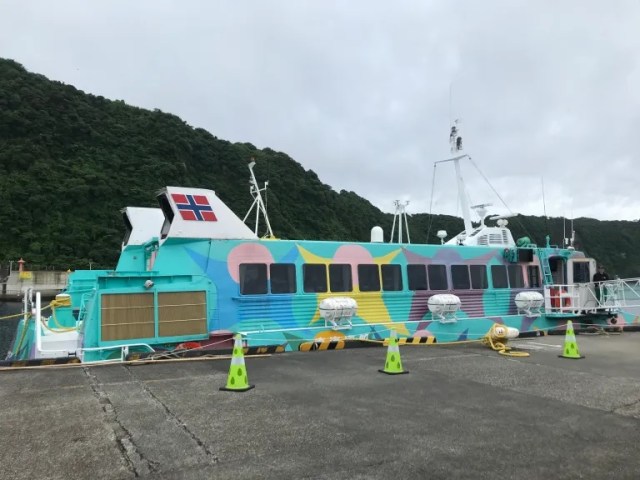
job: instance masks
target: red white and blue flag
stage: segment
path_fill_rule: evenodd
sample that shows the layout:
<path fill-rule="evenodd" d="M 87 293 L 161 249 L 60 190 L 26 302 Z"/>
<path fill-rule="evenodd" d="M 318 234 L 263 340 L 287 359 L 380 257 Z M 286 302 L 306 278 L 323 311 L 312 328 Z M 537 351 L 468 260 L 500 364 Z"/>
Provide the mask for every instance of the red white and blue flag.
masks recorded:
<path fill-rule="evenodd" d="M 172 197 L 180 213 L 183 220 L 192 221 L 218 221 L 209 202 L 206 196 L 202 195 L 178 194 L 171 194 Z"/>

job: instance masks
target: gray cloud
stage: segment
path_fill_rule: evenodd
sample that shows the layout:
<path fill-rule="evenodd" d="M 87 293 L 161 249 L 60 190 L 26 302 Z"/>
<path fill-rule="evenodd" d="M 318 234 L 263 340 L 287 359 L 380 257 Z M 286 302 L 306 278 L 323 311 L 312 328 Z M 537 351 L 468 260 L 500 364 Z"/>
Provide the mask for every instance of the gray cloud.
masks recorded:
<path fill-rule="evenodd" d="M 612 5 L 594 1 L 530 2 L 519 1 L 460 2 L 304 1 L 235 2 L 185 1 L 4 1 L 0 6 L 0 56 L 16 59 L 29 69 L 99 95 L 173 113 L 219 137 L 284 151 L 336 189 L 353 190 L 389 212 L 394 198 L 411 198 L 409 212 L 428 211 L 434 161 L 447 157 L 450 116 L 463 118 L 466 149 L 515 212 L 543 215 L 541 180 L 544 176 L 546 208 L 549 215 L 591 216 L 604 219 L 640 219 L 637 191 L 640 112 L 640 3 L 620 0 Z M 433 204 L 435 212 L 458 213 L 452 172 L 439 166 Z M 472 202 L 499 201 L 467 164 L 464 169 Z"/>

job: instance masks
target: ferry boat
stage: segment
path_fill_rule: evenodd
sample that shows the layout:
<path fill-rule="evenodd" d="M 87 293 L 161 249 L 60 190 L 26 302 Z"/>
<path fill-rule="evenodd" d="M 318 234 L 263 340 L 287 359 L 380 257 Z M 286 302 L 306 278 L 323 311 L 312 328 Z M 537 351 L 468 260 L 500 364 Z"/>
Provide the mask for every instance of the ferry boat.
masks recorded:
<path fill-rule="evenodd" d="M 640 304 L 638 279 L 618 280 L 599 285 L 592 282 L 597 262 L 571 246 L 535 245 L 527 237 L 514 240 L 505 217 L 488 216 L 481 210 L 479 226 L 472 226 L 459 164 L 465 157 L 458 129 L 451 131 L 452 158 L 457 174 L 460 200 L 464 217 L 464 231 L 445 242 L 446 232 L 439 232 L 442 244 L 412 244 L 401 240 L 384 242 L 381 227 L 373 227 L 370 242 L 287 240 L 259 236 L 257 226 L 253 231 L 211 190 L 168 186 L 157 194 L 159 209 L 128 207 L 122 211 L 126 231 L 119 260 L 114 270 L 84 270 L 71 273 L 67 289 L 52 302 L 50 316 L 44 316 L 38 292 L 24 292 L 24 317 L 20 322 L 7 361 L 56 363 L 68 360 L 91 363 L 123 360 L 136 356 L 194 348 L 206 350 L 229 345 L 233 335 L 240 333 L 249 347 L 274 347 L 291 352 L 324 342 L 386 339 L 393 329 L 400 336 L 427 343 L 480 339 L 496 324 L 502 324 L 524 337 L 562 328 L 570 318 L 575 323 L 619 327 L 640 322 L 638 317 L 624 310 L 629 294 Z M 265 206 L 251 166 L 252 188 L 257 221 Z"/>

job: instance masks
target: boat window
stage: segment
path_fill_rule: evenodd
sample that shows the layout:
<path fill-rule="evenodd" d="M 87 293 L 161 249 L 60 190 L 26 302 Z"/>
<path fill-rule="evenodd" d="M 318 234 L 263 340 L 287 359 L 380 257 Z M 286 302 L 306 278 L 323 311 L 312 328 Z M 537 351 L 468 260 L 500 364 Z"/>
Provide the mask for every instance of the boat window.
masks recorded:
<path fill-rule="evenodd" d="M 590 281 L 589 266 L 589 262 L 573 262 L 573 283 L 589 283 Z"/>
<path fill-rule="evenodd" d="M 513 264 L 508 266 L 508 273 L 509 283 L 512 288 L 524 288 L 524 280 L 522 266 L 519 264 Z"/>
<path fill-rule="evenodd" d="M 403 288 L 401 269 L 400 265 L 381 265 L 382 285 L 384 291 L 401 291 Z"/>
<path fill-rule="evenodd" d="M 277 294 L 296 293 L 296 277 L 295 264 L 275 263 L 270 265 L 270 275 L 271 293 Z"/>
<path fill-rule="evenodd" d="M 240 288 L 240 293 L 244 295 L 261 294 L 267 294 L 267 264 L 240 264 L 239 268 Z"/>
<path fill-rule="evenodd" d="M 408 284 L 409 290 L 415 291 L 416 290 L 427 290 L 428 288 L 427 282 L 426 267 L 425 265 L 413 264 L 408 264 L 407 267 Z"/>
<path fill-rule="evenodd" d="M 470 289 L 471 287 L 469 273 L 469 267 L 466 265 L 451 265 L 451 271 L 452 283 L 453 289 Z"/>
<path fill-rule="evenodd" d="M 329 272 L 330 290 L 333 292 L 352 292 L 352 278 L 351 265 L 347 264 L 331 264 L 329 267 Z"/>
<path fill-rule="evenodd" d="M 303 264 L 303 287 L 305 292 L 310 293 L 327 292 L 327 277 L 326 266 L 323 264 Z"/>
<path fill-rule="evenodd" d="M 506 266 L 502 265 L 491 265 L 491 272 L 492 278 L 493 288 L 508 288 L 508 282 L 507 275 Z"/>
<path fill-rule="evenodd" d="M 358 265 L 358 278 L 360 291 L 364 292 L 371 291 L 380 291 L 380 283 L 379 270 L 378 265 L 365 264 L 361 265 Z"/>
<path fill-rule="evenodd" d="M 541 286 L 540 283 L 539 267 L 536 265 L 531 265 L 527 267 L 528 273 L 528 279 L 529 287 L 532 288 L 537 288 Z"/>
<path fill-rule="evenodd" d="M 429 285 L 431 290 L 448 290 L 448 285 L 446 273 L 446 265 L 428 265 L 428 275 Z"/>
<path fill-rule="evenodd" d="M 550 257 L 548 261 L 549 261 L 549 266 L 551 271 L 553 282 L 556 284 L 563 284 L 565 276 L 564 259 L 560 257 Z"/>
<path fill-rule="evenodd" d="M 484 265 L 471 265 L 470 268 L 471 279 L 472 289 L 484 289 L 488 288 L 488 284 L 486 268 Z"/>

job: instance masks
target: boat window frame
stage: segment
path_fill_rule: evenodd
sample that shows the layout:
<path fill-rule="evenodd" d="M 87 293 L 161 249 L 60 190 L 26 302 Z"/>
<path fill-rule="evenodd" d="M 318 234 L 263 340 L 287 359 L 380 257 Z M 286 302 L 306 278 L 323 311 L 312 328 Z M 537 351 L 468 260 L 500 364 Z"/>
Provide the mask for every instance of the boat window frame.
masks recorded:
<path fill-rule="evenodd" d="M 449 290 L 449 284 L 447 276 L 447 269 L 445 264 L 428 264 L 427 267 L 427 274 L 429 286 L 429 290 L 434 291 L 444 291 Z M 434 282 L 437 288 L 434 288 Z M 444 284 L 444 288 L 440 288 L 443 286 Z M 444 283 L 441 281 L 444 280 Z"/>
<path fill-rule="evenodd" d="M 273 263 L 269 265 L 269 277 L 270 293 L 278 295 L 281 294 L 293 294 L 297 293 L 297 275 L 295 263 Z M 286 275 L 285 281 L 281 282 L 279 280 L 273 281 L 279 277 L 279 273 L 275 273 L 273 269 L 279 269 L 282 267 L 286 267 Z M 274 284 L 279 285 L 280 283 L 284 284 L 288 287 L 286 290 L 278 291 L 274 291 Z"/>
<path fill-rule="evenodd" d="M 267 263 L 241 263 L 239 266 L 239 278 L 238 276 L 240 294 L 244 296 L 257 295 L 264 295 L 268 293 L 268 284 Z M 256 273 L 259 275 L 251 275 L 255 278 L 247 278 L 248 273 Z M 259 286 L 262 288 L 254 288 L 254 284 Z M 247 284 L 251 285 L 252 288 L 247 288 Z"/>
<path fill-rule="evenodd" d="M 452 290 L 471 290 L 471 282 L 469 265 L 463 264 L 451 264 L 450 267 Z M 463 268 L 466 272 L 466 276 L 465 275 L 460 276 L 460 273 L 454 273 L 460 270 L 460 272 Z M 457 280 L 463 280 L 466 278 L 466 283 L 459 284 Z"/>
<path fill-rule="evenodd" d="M 304 293 L 328 293 L 328 284 L 327 265 L 323 263 L 305 263 L 303 266 L 303 289 Z M 323 284 L 321 280 L 320 282 L 313 284 L 314 288 L 312 289 L 308 288 L 310 281 L 314 281 L 321 278 L 325 279 Z M 312 273 L 307 271 L 318 270 L 317 274 L 314 273 L 315 277 L 309 278 L 310 273 Z M 324 271 L 324 275 L 320 275 L 319 271 L 321 267 Z"/>
<path fill-rule="evenodd" d="M 357 264 L 358 274 L 358 287 L 361 292 L 381 292 L 380 269 L 378 264 Z M 363 288 L 363 281 L 362 283 L 363 278 L 367 280 L 364 284 L 365 288 Z"/>
<path fill-rule="evenodd" d="M 395 264 L 380 264 L 381 283 L 382 291 L 389 292 L 399 291 L 403 291 L 404 287 L 402 275 L 402 270 L 401 265 Z M 388 288 L 389 284 L 387 281 L 388 279 L 391 283 L 392 288 Z"/>
<path fill-rule="evenodd" d="M 491 271 L 492 287 L 495 289 L 509 289 L 509 281 L 508 276 L 507 269 L 506 265 L 498 264 L 500 265 L 491 265 Z M 502 287 L 502 281 L 500 286 L 497 285 L 495 272 L 502 271 L 504 278 L 504 284 Z"/>
<path fill-rule="evenodd" d="M 331 292 L 338 293 L 353 292 L 353 277 L 351 264 L 335 263 L 337 264 L 330 264 L 328 269 L 329 277 L 329 291 Z M 343 284 L 334 289 L 334 279 L 342 283 Z"/>
<path fill-rule="evenodd" d="M 525 283 L 525 279 L 523 269 L 521 264 L 517 263 L 518 264 L 511 264 L 507 265 L 507 272 L 508 278 L 509 288 L 515 289 L 526 288 Z"/>
<path fill-rule="evenodd" d="M 542 287 L 540 279 L 540 267 L 537 265 L 527 265 L 527 281 L 530 288 L 540 288 Z M 535 277 L 533 276 L 533 272 L 535 272 Z"/>
<path fill-rule="evenodd" d="M 406 268 L 407 272 L 408 286 L 409 291 L 428 291 L 429 289 L 427 273 L 426 264 L 407 264 Z M 424 288 L 414 288 L 415 286 L 416 280 L 424 280 Z M 423 278 L 415 279 L 414 273 L 420 272 Z M 422 284 L 418 285 L 422 287 Z"/>
<path fill-rule="evenodd" d="M 469 271 L 471 280 L 471 290 L 485 290 L 489 288 L 488 278 L 486 265 L 470 265 Z M 474 271 L 482 273 L 482 278 L 480 279 L 474 275 Z M 477 280 L 481 280 L 482 285 L 483 286 L 477 286 Z"/>

